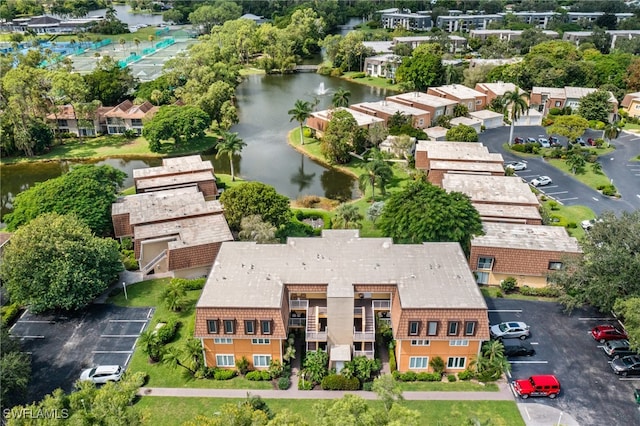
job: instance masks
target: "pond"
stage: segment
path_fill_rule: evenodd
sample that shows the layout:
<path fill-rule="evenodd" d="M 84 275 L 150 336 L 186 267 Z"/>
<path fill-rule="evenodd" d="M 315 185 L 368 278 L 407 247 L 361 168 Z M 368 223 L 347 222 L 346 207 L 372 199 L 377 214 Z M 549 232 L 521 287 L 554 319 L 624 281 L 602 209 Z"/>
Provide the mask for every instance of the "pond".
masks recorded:
<path fill-rule="evenodd" d="M 351 91 L 350 103 L 379 100 L 390 94 L 383 90 L 353 83 L 336 78 L 326 77 L 313 73 L 299 73 L 288 75 L 250 75 L 236 90 L 240 122 L 232 128 L 247 144 L 239 156 L 234 157 L 235 172 L 244 179 L 260 181 L 275 187 L 278 192 L 294 200 L 303 195 L 317 195 L 333 198 L 349 198 L 356 195 L 357 191 L 354 179 L 350 176 L 312 161 L 289 146 L 287 142 L 287 134 L 299 124 L 295 121 L 291 121 L 288 113 L 297 99 L 311 101 L 318 98 L 317 110 L 329 108 L 333 94 L 339 87 Z M 11 211 L 14 196 L 34 184 L 58 176 L 80 161 L 3 165 L 0 169 L 0 195 L 2 216 Z M 96 163 L 111 165 L 126 172 L 129 177 L 125 185 L 132 186 L 132 169 L 154 166 L 161 164 L 161 159 L 137 158 L 133 159 L 112 158 Z M 217 172 L 230 174 L 228 159 L 225 155 L 218 160 L 212 155 L 205 155 L 204 158 L 212 161 Z"/>

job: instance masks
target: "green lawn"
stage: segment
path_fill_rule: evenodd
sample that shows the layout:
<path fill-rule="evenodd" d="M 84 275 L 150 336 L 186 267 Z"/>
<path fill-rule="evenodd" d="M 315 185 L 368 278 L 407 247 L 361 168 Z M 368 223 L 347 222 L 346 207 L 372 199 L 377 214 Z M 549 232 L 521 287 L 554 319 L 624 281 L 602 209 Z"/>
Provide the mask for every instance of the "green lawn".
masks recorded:
<path fill-rule="evenodd" d="M 570 166 L 562 159 L 547 159 L 548 163 L 561 170 L 575 179 L 596 190 L 597 190 L 598 186 L 610 184 L 610 179 L 603 173 L 594 173 L 591 168 L 591 164 L 587 163 L 585 167 L 585 172 L 581 174 L 573 174 Z"/>
<path fill-rule="evenodd" d="M 446 391 L 453 392 L 484 391 L 497 392 L 499 389 L 497 384 L 493 383 L 483 384 L 467 381 L 445 382 L 421 382 L 399 382 L 400 386 L 403 391 Z"/>
<path fill-rule="evenodd" d="M 188 307 L 179 313 L 169 311 L 160 300 L 161 293 L 170 280 L 166 278 L 145 281 L 127 286 L 127 300 L 122 291 L 112 297 L 108 301 L 119 306 L 136 307 L 155 307 L 155 312 L 148 328 L 153 329 L 158 322 L 164 322 L 171 318 L 177 318 L 181 323 L 175 341 L 167 345 L 167 347 L 181 347 L 186 340 L 193 337 L 195 316 L 195 304 L 201 292 L 200 290 L 191 291 L 187 292 Z M 271 382 L 255 382 L 239 377 L 226 381 L 220 381 L 205 379 L 195 379 L 183 368 L 174 368 L 160 363 L 156 364 L 149 364 L 147 355 L 137 346 L 128 367 L 129 371 L 144 371 L 150 376 L 146 385 L 150 387 L 168 387 L 242 389 L 273 389 Z"/>
<path fill-rule="evenodd" d="M 533 301 L 557 301 L 557 298 L 549 297 L 531 296 L 523 295 L 519 293 L 509 293 L 505 294 L 498 286 L 481 286 L 480 289 L 484 297 L 497 298 L 498 292 L 502 293 L 501 298 L 510 299 L 524 300 Z"/>
<path fill-rule="evenodd" d="M 589 208 L 585 206 L 568 206 L 562 205 L 551 200 L 541 202 L 549 211 L 554 225 L 561 226 L 565 226 L 570 235 L 580 239 L 584 236 L 584 230 L 580 227 L 580 222 L 587 219 L 591 219 L 596 217 L 595 213 Z M 577 225 L 574 228 L 571 224 Z"/>
<path fill-rule="evenodd" d="M 0 160 L 3 164 L 32 161 L 42 161 L 72 159 L 100 159 L 112 157 L 137 157 L 141 156 L 150 157 L 175 156 L 199 153 L 210 149 L 217 143 L 217 138 L 213 135 L 207 135 L 203 138 L 176 146 L 172 143 L 164 142 L 160 153 L 154 153 L 149 150 L 147 140 L 141 136 L 134 139 L 127 139 L 122 136 L 103 136 L 95 138 L 77 139 L 63 139 L 63 144 L 55 146 L 48 153 L 33 157 L 5 157 Z"/>
<path fill-rule="evenodd" d="M 390 79 L 379 77 L 374 77 L 368 76 L 361 78 L 353 78 L 353 76 L 361 72 L 346 72 L 340 77 L 353 83 L 366 85 L 372 87 L 387 89 L 400 92 L 402 90 L 399 84 L 391 84 Z"/>
<path fill-rule="evenodd" d="M 525 426 L 515 402 L 509 401 L 403 401 L 403 405 L 420 413 L 420 419 L 419 424 L 426 426 L 456 426 L 467 424 L 467 420 L 476 418 L 484 424 L 490 420 L 492 426 Z M 241 402 L 237 399 L 154 397 L 142 397 L 135 405 L 144 415 L 143 424 L 157 426 L 174 426 L 193 419 L 196 415 L 214 416 L 223 404 Z M 305 399 L 265 399 L 272 412 L 276 413 L 285 408 L 289 410 L 300 414 L 312 425 L 316 425 L 313 413 L 313 406 L 318 401 Z M 381 407 L 381 401 L 367 401 L 371 407 Z"/>

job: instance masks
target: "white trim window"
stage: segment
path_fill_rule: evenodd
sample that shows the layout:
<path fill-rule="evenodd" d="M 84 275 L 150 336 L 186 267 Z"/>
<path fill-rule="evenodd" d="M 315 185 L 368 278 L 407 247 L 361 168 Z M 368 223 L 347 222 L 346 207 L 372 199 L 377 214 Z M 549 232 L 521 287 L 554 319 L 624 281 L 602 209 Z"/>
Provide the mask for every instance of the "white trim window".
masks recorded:
<path fill-rule="evenodd" d="M 447 363 L 447 368 L 454 369 L 464 369 L 465 367 L 466 361 L 466 357 L 449 357 Z"/>
<path fill-rule="evenodd" d="M 410 357 L 409 360 L 409 369 L 414 370 L 423 370 L 428 368 L 428 357 L 424 356 L 419 356 L 421 357 Z"/>
<path fill-rule="evenodd" d="M 234 355 L 232 354 L 226 355 L 228 354 L 217 354 L 216 357 L 216 366 L 219 367 L 233 367 L 235 366 L 235 362 Z"/>
<path fill-rule="evenodd" d="M 269 365 L 271 361 L 271 355 L 253 355 L 253 362 L 254 368 L 265 367 L 265 368 L 270 366 Z"/>
<path fill-rule="evenodd" d="M 489 278 L 489 273 L 487 272 L 476 272 L 477 277 L 476 282 L 477 280 L 477 284 L 488 284 Z"/>
<path fill-rule="evenodd" d="M 477 265 L 477 269 L 482 270 L 492 270 L 494 261 L 494 257 L 486 256 L 482 256 L 478 258 Z"/>
<path fill-rule="evenodd" d="M 256 338 L 252 339 L 252 344 L 270 344 L 270 339 L 266 338 Z"/>
<path fill-rule="evenodd" d="M 418 339 L 416 340 L 411 340 L 411 346 L 429 346 L 430 344 L 430 340 L 422 339 Z"/>
<path fill-rule="evenodd" d="M 214 343 L 219 344 L 231 344 L 233 343 L 233 339 L 231 338 L 214 338 Z"/>
<path fill-rule="evenodd" d="M 449 345 L 452 346 L 468 346 L 469 344 L 469 340 L 463 339 L 460 339 L 456 340 L 450 340 Z"/>

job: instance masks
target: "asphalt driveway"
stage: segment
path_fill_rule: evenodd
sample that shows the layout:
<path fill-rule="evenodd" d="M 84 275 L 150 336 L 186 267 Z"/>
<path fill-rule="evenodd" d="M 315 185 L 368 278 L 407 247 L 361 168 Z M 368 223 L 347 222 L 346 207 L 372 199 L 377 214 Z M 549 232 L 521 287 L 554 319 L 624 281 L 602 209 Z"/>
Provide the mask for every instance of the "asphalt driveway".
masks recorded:
<path fill-rule="evenodd" d="M 533 178 L 545 175 L 551 177 L 553 184 L 538 188 L 541 192 L 557 200 L 566 205 L 583 205 L 589 207 L 598 215 L 606 211 L 612 211 L 618 213 L 622 211 L 633 211 L 640 208 L 640 175 L 640 171 L 635 171 L 634 165 L 640 170 L 640 163 L 628 161 L 634 152 L 640 155 L 640 138 L 628 140 L 622 137 L 613 141 L 620 151 L 613 154 L 614 160 L 610 160 L 611 155 L 604 156 L 600 161 L 606 174 L 611 178 L 623 197 L 618 199 L 608 197 L 576 180 L 570 175 L 552 166 L 541 157 L 527 158 L 528 169 L 515 173 L 529 182 Z M 492 152 L 501 153 L 507 162 L 521 159 L 509 151 L 504 149 L 502 145 L 509 139 L 509 126 L 487 130 L 479 134 L 479 140 Z M 542 126 L 519 126 L 515 128 L 514 135 L 524 137 L 536 137 L 547 134 Z M 585 137 L 601 137 L 601 132 L 589 131 L 585 132 Z M 559 142 L 566 145 L 566 138 L 560 137 Z M 625 166 L 625 170 L 617 170 Z"/>
<path fill-rule="evenodd" d="M 25 402 L 40 400 L 47 394 L 58 388 L 62 388 L 65 392 L 71 391 L 82 370 L 95 365 L 104 364 L 127 365 L 134 349 L 137 338 L 147 325 L 153 313 L 153 308 L 126 308 L 103 304 L 92 304 L 85 310 L 72 315 L 51 314 L 47 315 L 35 315 L 26 311 L 11 329 L 12 336 L 21 340 L 24 350 L 32 354 L 32 379 Z"/>
<path fill-rule="evenodd" d="M 561 304 L 550 302 L 541 302 L 499 299 L 488 299 L 490 324 L 511 320 L 525 321 L 531 328 L 531 336 L 528 340 L 536 350 L 534 357 L 516 358 L 512 359 L 511 378 L 525 378 L 535 374 L 554 374 L 560 381 L 562 390 L 560 396 L 554 400 L 546 398 L 531 398 L 517 401 L 526 404 L 538 403 L 553 407 L 571 415 L 582 425 L 640 425 L 640 413 L 633 399 L 633 388 L 640 388 L 640 378 L 621 378 L 615 375 L 608 364 L 609 360 L 602 350 L 599 343 L 593 340 L 589 331 L 595 325 L 605 323 L 616 323 L 613 319 L 589 309 L 576 310 L 570 315 L 563 313 Z"/>

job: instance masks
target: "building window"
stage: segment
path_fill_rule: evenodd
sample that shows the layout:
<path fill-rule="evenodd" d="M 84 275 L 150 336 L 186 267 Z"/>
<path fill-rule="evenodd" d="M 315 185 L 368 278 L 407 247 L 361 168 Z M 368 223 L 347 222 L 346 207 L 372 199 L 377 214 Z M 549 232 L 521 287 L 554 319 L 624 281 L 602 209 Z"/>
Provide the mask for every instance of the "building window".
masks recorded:
<path fill-rule="evenodd" d="M 213 319 L 211 320 L 207 320 L 207 326 L 209 335 L 210 334 L 215 334 L 219 333 L 218 328 L 218 321 L 217 319 Z"/>
<path fill-rule="evenodd" d="M 451 336 L 452 335 L 458 335 L 459 331 L 459 321 L 449 321 L 448 324 L 448 330 L 447 334 Z"/>
<path fill-rule="evenodd" d="M 465 328 L 464 332 L 465 336 L 473 336 L 475 335 L 477 322 L 475 321 L 466 321 L 465 324 Z"/>
<path fill-rule="evenodd" d="M 449 357 L 447 363 L 447 368 L 454 369 L 461 369 L 465 368 L 466 358 L 464 357 Z"/>
<path fill-rule="evenodd" d="M 476 273 L 477 281 L 476 279 L 477 284 L 488 284 L 489 278 L 489 273 L 485 272 L 476 272 L 475 275 Z"/>
<path fill-rule="evenodd" d="M 423 339 L 420 339 L 416 340 L 411 340 L 411 346 L 429 346 L 431 341 Z"/>
<path fill-rule="evenodd" d="M 482 103 L 482 101 L 480 100 L 476 100 L 476 105 L 481 105 Z"/>
<path fill-rule="evenodd" d="M 477 269 L 480 269 L 491 270 L 493 266 L 494 261 L 494 257 L 478 257 Z"/>
<path fill-rule="evenodd" d="M 549 264 L 548 269 L 553 270 L 561 270 L 563 267 L 563 263 L 561 262 L 550 261 Z"/>
<path fill-rule="evenodd" d="M 555 101 L 555 107 L 560 107 L 561 105 L 561 101 Z"/>
<path fill-rule="evenodd" d="M 235 332 L 235 320 L 224 320 L 224 333 L 227 334 L 234 334 Z"/>
<path fill-rule="evenodd" d="M 427 331 L 427 335 L 429 336 L 433 336 L 437 335 L 438 331 L 438 327 L 439 323 L 438 321 L 429 321 L 428 324 Z"/>
<path fill-rule="evenodd" d="M 252 339 L 252 344 L 270 344 L 270 339 L 260 338 L 256 338 Z"/>
<path fill-rule="evenodd" d="M 270 320 L 261 320 L 261 330 L 262 334 L 270 334 L 272 333 L 271 328 L 272 330 L 272 321 Z"/>
<path fill-rule="evenodd" d="M 458 340 L 451 340 L 449 343 L 450 346 L 468 346 L 469 342 L 468 340 L 464 339 L 465 340 L 462 339 Z"/>
<path fill-rule="evenodd" d="M 59 119 L 58 122 L 58 126 L 63 127 L 68 127 L 68 121 L 65 119 Z"/>
<path fill-rule="evenodd" d="M 419 333 L 419 325 L 420 325 L 419 321 L 409 321 L 409 335 L 418 335 Z"/>
<path fill-rule="evenodd" d="M 410 357 L 409 362 L 409 369 L 414 369 L 412 370 L 421 369 L 427 369 L 428 365 L 428 357 Z"/>
<path fill-rule="evenodd" d="M 245 334 L 255 334 L 255 321 L 253 320 L 245 320 Z"/>
<path fill-rule="evenodd" d="M 271 356 L 269 355 L 253 355 L 253 364 L 255 368 L 260 367 L 269 367 L 270 362 L 271 360 Z"/>
<path fill-rule="evenodd" d="M 214 338 L 214 343 L 219 344 L 231 344 L 233 343 L 233 339 L 231 338 Z"/>
<path fill-rule="evenodd" d="M 421 126 L 425 125 L 424 124 L 424 119 L 422 118 L 421 117 L 418 121 L 418 125 Z"/>
<path fill-rule="evenodd" d="M 235 365 L 234 355 L 225 355 L 220 354 L 216 355 L 216 365 L 219 367 L 234 367 Z"/>

